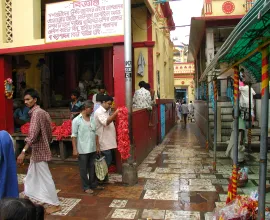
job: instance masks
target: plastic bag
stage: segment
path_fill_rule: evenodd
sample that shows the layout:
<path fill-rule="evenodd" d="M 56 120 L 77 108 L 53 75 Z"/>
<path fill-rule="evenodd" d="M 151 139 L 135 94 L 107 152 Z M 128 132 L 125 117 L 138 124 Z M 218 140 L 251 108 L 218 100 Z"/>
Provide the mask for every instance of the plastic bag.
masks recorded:
<path fill-rule="evenodd" d="M 105 156 L 100 157 L 99 155 L 95 160 L 95 170 L 97 178 L 102 181 L 102 179 L 103 181 L 108 173 L 108 168 L 105 160 Z"/>

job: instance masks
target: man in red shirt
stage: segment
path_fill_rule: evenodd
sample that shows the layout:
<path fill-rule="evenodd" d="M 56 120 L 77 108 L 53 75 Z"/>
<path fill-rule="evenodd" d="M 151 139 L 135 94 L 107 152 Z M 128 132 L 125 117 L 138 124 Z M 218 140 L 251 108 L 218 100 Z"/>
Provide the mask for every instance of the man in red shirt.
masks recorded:
<path fill-rule="evenodd" d="M 49 205 L 46 209 L 46 213 L 50 214 L 61 210 L 60 204 L 57 195 L 54 182 L 51 175 L 48 165 L 48 161 L 50 161 L 52 157 L 50 149 L 50 144 L 52 140 L 51 120 L 49 114 L 38 106 L 40 100 L 39 95 L 35 89 L 29 89 L 25 91 L 24 97 L 25 105 L 30 108 L 29 114 L 31 119 L 30 122 L 30 126 L 28 136 L 25 140 L 25 146 L 20 154 L 17 159 L 18 164 L 22 164 L 25 157 L 25 153 L 30 146 L 32 148 L 32 152 L 30 160 L 30 163 L 24 184 L 24 192 L 27 197 L 34 199 L 38 201 Z"/>

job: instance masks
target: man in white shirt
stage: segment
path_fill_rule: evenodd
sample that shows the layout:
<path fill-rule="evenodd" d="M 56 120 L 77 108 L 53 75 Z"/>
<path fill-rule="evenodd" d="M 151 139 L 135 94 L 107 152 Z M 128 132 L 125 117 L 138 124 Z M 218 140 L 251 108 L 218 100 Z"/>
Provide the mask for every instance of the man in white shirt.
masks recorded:
<path fill-rule="evenodd" d="M 187 121 L 187 117 L 189 112 L 188 108 L 188 104 L 187 106 L 186 102 L 185 100 L 181 106 L 180 106 L 182 114 L 184 118 L 184 121 L 186 127 Z"/>
<path fill-rule="evenodd" d="M 188 105 L 189 114 L 188 115 L 188 121 L 189 119 L 192 123 L 192 119 L 194 118 L 194 106 L 191 100 L 190 103 Z"/>
<path fill-rule="evenodd" d="M 112 151 L 110 150 L 117 148 L 116 137 L 116 132 L 115 127 L 113 122 L 116 118 L 118 113 L 118 109 L 110 116 L 110 111 L 113 100 L 113 98 L 107 95 L 104 95 L 102 101 L 101 106 L 95 111 L 94 115 L 96 127 L 96 145 L 97 153 L 100 153 L 105 156 L 105 159 L 108 167 L 111 165 L 112 161 Z M 107 175 L 104 182 L 108 182 L 108 176 Z"/>
<path fill-rule="evenodd" d="M 151 96 L 150 92 L 146 89 L 144 88 L 146 83 L 144 81 L 140 81 L 139 84 L 140 89 L 136 90 L 133 97 L 133 108 L 141 109 L 146 108 L 151 108 Z"/>
<path fill-rule="evenodd" d="M 240 96 L 239 101 L 240 109 L 244 110 L 246 112 L 250 111 L 249 110 L 249 87 L 247 83 L 245 82 L 244 81 L 244 86 L 239 86 Z M 251 110 L 252 122 L 253 125 L 255 116 L 254 112 L 254 106 L 253 97 L 256 93 L 251 86 Z"/>

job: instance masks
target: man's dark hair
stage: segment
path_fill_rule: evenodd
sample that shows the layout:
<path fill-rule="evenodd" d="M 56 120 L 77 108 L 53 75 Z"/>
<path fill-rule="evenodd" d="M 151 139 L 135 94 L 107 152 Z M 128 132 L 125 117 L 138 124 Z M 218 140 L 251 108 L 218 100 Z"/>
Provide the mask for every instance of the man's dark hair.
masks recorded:
<path fill-rule="evenodd" d="M 86 108 L 90 108 L 94 106 L 94 103 L 92 101 L 88 100 L 86 101 L 85 101 L 81 107 L 81 110 L 85 110 Z"/>
<path fill-rule="evenodd" d="M 244 73 L 244 69 L 242 68 L 241 67 L 240 72 Z"/>
<path fill-rule="evenodd" d="M 105 88 L 106 90 L 105 85 L 101 84 L 103 85 L 99 85 L 98 88 L 98 90 L 104 89 L 105 91 Z"/>
<path fill-rule="evenodd" d="M 20 86 L 24 88 L 26 87 L 26 83 L 27 82 L 23 81 L 21 83 L 20 81 Z"/>
<path fill-rule="evenodd" d="M 192 103 L 192 101 L 189 102 Z"/>
<path fill-rule="evenodd" d="M 78 99 L 80 95 L 80 92 L 76 90 L 75 90 L 71 92 L 71 95 L 77 96 L 75 97 Z"/>
<path fill-rule="evenodd" d="M 44 220 L 44 207 L 40 205 L 36 205 L 32 203 L 29 199 L 9 198 L 5 198 L 1 200 L 0 201 L 0 219 L 6 220 L 10 219 L 15 220 Z"/>
<path fill-rule="evenodd" d="M 140 81 L 138 85 L 139 85 L 140 88 L 144 87 L 145 83 L 145 81 Z"/>
<path fill-rule="evenodd" d="M 39 61 L 40 64 L 45 64 L 46 63 L 44 58 L 40 58 Z"/>
<path fill-rule="evenodd" d="M 41 103 L 40 102 L 40 97 L 37 91 L 33 89 L 28 89 L 24 92 L 24 96 L 29 95 L 34 99 L 36 98 L 37 100 L 37 104 Z"/>
<path fill-rule="evenodd" d="M 103 95 L 102 102 L 114 101 L 113 100 L 113 98 L 111 96 L 107 95 Z"/>
<path fill-rule="evenodd" d="M 143 87 L 148 90 L 150 90 L 150 88 L 151 88 L 149 83 L 145 83 Z"/>
<path fill-rule="evenodd" d="M 97 94 L 96 97 L 96 101 L 98 102 L 102 102 L 103 100 L 104 95 L 102 94 Z"/>

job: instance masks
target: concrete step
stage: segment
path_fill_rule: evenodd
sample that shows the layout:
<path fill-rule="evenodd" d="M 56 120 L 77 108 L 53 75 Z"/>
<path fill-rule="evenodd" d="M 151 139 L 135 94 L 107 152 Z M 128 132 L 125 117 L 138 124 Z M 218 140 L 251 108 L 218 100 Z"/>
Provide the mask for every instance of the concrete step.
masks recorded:
<path fill-rule="evenodd" d="M 230 135 L 223 135 L 221 138 L 221 142 L 225 142 L 230 140 Z M 260 140 L 260 137 L 258 136 L 252 136 L 251 142 L 255 142 Z M 213 132 L 212 134 L 212 141 L 214 139 Z"/>
<path fill-rule="evenodd" d="M 224 106 L 225 107 L 221 107 L 221 114 L 228 115 L 232 115 L 232 112 L 233 108 L 232 107 Z M 214 114 L 214 112 L 212 108 L 209 108 L 209 114 L 212 115 Z"/>
<path fill-rule="evenodd" d="M 221 117 L 221 121 L 225 120 L 229 121 L 233 121 L 232 115 L 223 115 L 222 113 Z M 209 115 L 209 120 L 212 121 L 214 120 L 214 115 Z"/>

